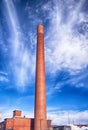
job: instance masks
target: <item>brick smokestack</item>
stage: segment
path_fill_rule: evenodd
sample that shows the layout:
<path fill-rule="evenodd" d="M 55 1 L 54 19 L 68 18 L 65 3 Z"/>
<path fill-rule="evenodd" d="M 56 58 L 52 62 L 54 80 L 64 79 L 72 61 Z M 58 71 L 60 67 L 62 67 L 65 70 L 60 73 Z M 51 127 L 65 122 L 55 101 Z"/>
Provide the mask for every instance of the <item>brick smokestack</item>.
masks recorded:
<path fill-rule="evenodd" d="M 41 25 L 39 25 L 37 31 L 37 48 L 36 63 L 36 79 L 35 94 L 35 112 L 34 119 L 35 117 L 34 126 L 34 130 L 46 130 L 47 126 L 46 115 L 46 90 L 45 75 L 45 65 L 44 61 L 45 63 L 44 58 L 44 27 Z"/>

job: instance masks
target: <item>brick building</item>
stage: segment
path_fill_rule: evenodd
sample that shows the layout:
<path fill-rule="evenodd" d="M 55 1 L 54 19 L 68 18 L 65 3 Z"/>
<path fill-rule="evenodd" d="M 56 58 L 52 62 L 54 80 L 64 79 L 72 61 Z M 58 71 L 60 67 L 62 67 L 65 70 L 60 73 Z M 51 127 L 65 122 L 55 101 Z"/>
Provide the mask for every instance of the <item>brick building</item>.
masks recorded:
<path fill-rule="evenodd" d="M 0 124 L 0 130 L 33 130 L 34 119 L 30 118 L 26 118 L 21 116 L 21 111 L 17 110 L 16 110 L 14 111 L 13 112 L 13 117 L 11 118 L 7 118 L 2 122 Z"/>
<path fill-rule="evenodd" d="M 34 119 L 33 118 L 29 118 L 23 117 L 21 115 L 22 112 L 18 110 L 14 110 L 16 111 L 13 111 L 13 117 L 11 118 L 7 118 L 2 122 L 0 122 L 0 130 L 34 130 Z M 48 126 L 52 123 L 51 122 L 49 119 L 47 122 L 47 127 L 50 127 Z M 41 121 L 40 124 L 41 126 Z"/>

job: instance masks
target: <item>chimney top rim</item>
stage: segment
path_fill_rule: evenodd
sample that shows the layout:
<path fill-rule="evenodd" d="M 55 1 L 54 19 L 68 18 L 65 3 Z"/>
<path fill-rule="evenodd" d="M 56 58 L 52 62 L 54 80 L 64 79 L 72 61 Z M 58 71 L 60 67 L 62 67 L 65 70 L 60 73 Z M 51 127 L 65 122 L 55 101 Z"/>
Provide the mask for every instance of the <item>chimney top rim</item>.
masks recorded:
<path fill-rule="evenodd" d="M 38 24 L 38 33 L 44 33 L 44 26 L 40 24 L 39 26 Z"/>

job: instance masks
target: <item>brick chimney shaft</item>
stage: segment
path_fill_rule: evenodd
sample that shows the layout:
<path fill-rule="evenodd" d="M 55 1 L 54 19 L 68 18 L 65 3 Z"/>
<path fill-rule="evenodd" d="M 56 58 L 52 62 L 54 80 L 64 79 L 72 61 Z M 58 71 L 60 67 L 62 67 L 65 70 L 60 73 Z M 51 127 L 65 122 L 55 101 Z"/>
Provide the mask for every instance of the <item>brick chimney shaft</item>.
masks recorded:
<path fill-rule="evenodd" d="M 35 113 L 34 118 L 35 116 L 34 126 L 34 130 L 46 130 L 47 125 L 45 124 L 47 124 L 46 121 L 47 123 L 46 118 L 46 90 L 45 75 L 45 67 L 44 52 L 44 27 L 41 25 L 39 25 L 37 31 L 37 46 L 36 61 L 36 77 L 35 92 Z"/>

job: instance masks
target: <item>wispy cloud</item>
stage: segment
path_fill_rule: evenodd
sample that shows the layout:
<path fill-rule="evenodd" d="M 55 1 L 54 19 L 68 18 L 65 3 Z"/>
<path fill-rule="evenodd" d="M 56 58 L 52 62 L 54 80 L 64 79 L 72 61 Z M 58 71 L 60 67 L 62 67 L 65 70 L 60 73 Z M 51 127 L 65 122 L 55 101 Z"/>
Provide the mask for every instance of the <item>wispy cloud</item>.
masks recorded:
<path fill-rule="evenodd" d="M 8 78 L 7 78 L 4 76 L 0 76 L 0 82 L 9 82 Z"/>
<path fill-rule="evenodd" d="M 62 94 L 64 89 L 63 88 L 67 87 L 67 90 L 69 88 L 70 90 L 70 87 L 74 87 L 78 89 L 79 88 L 83 89 L 82 88 L 88 89 L 88 84 L 87 86 L 88 83 L 87 78 L 88 76 L 86 68 L 85 70 L 78 72 L 78 74 L 76 73 L 71 73 L 73 74 L 67 73 L 67 70 L 59 71 L 58 74 L 51 76 L 51 80 L 53 80 L 53 79 L 55 80 L 48 85 L 47 86 L 47 95 L 51 95 L 56 93 L 57 92 L 59 93 L 62 92 Z M 53 87 L 50 87 L 51 86 Z"/>
<path fill-rule="evenodd" d="M 0 70 L 0 75 L 4 75 L 7 76 L 9 74 L 7 72 L 1 71 Z"/>
<path fill-rule="evenodd" d="M 67 16 L 68 17 L 67 21 L 63 23 L 63 20 L 66 20 L 61 18 L 63 18 L 63 14 L 58 8 L 58 4 L 54 6 L 54 10 L 49 14 L 52 14 L 51 21 L 51 26 L 49 30 L 48 31 L 47 36 L 48 34 L 46 41 L 47 44 L 46 49 L 46 59 L 49 72 L 54 73 L 58 72 L 57 71 L 62 69 L 65 68 L 71 73 L 75 73 L 79 71 L 80 71 L 86 67 L 87 67 L 88 63 L 85 59 L 88 57 L 88 52 L 87 54 L 88 49 L 88 45 L 87 41 L 88 41 L 85 35 L 81 35 L 79 32 L 75 32 L 74 26 L 76 25 L 74 24 L 80 24 L 80 16 L 79 18 L 80 13 L 82 10 L 81 8 L 83 4 L 83 1 L 80 1 L 79 4 L 76 5 L 74 10 L 72 8 L 69 15 L 69 12 Z M 70 14 L 73 16 L 70 17 Z M 72 12 L 74 12 L 75 9 L 75 13 Z M 79 6 L 80 4 L 80 8 Z M 61 11 L 61 8 L 60 9 Z"/>
<path fill-rule="evenodd" d="M 25 13 L 27 14 L 29 22 L 33 27 L 33 29 L 31 26 L 28 32 L 28 36 L 30 44 L 29 47 L 25 43 L 24 36 L 22 33 L 21 27 L 19 23 L 19 21 L 15 7 L 13 1 L 11 1 L 5 0 L 6 10 L 7 8 L 8 17 L 7 21 L 10 28 L 10 32 L 13 32 L 11 36 L 12 36 L 10 40 L 11 46 L 11 62 L 9 66 L 10 69 L 13 76 L 14 82 L 18 88 L 22 88 L 22 90 L 25 90 L 26 86 L 34 79 L 35 71 L 35 51 L 34 51 L 36 44 L 36 36 L 35 31 L 33 31 L 39 23 L 41 23 L 45 25 L 45 49 L 46 65 L 46 69 L 47 73 L 50 73 L 57 74 L 58 71 L 65 69 L 71 74 L 78 73 L 83 69 L 87 67 L 88 63 L 87 59 L 88 55 L 88 47 L 87 32 L 86 35 L 80 32 L 78 28 L 78 27 L 82 28 L 84 27 L 80 25 L 84 22 L 88 22 L 86 16 L 84 12 L 82 12 L 82 6 L 84 5 L 85 1 L 82 0 L 78 2 L 76 2 L 73 0 L 68 2 L 66 1 L 63 7 L 63 1 L 56 1 L 58 0 L 53 1 L 49 1 L 45 4 L 40 3 L 36 5 L 35 6 L 35 11 L 27 2 L 25 9 Z M 43 15 L 40 15 L 40 11 L 41 13 Z"/>
<path fill-rule="evenodd" d="M 25 45 L 24 34 L 22 34 L 22 31 L 19 21 L 15 7 L 13 1 L 4 0 L 4 2 L 7 12 L 7 21 L 8 25 L 11 35 L 9 42 L 10 42 L 11 46 L 11 53 L 10 51 L 11 58 L 10 56 L 11 60 L 11 61 L 8 66 L 10 71 L 9 74 L 9 75 L 11 74 L 13 82 L 14 82 L 14 86 L 17 86 L 17 90 L 18 89 L 22 88 L 20 89 L 23 91 L 25 90 L 27 85 L 31 82 L 34 76 L 35 66 L 35 58 L 29 50 L 29 47 L 28 49 L 26 43 Z"/>
<path fill-rule="evenodd" d="M 3 71 L 0 71 L 0 82 L 4 83 L 8 83 L 9 81 L 8 77 L 8 73 Z"/>
<path fill-rule="evenodd" d="M 74 124 L 82 124 L 80 123 L 85 124 L 88 122 L 88 117 L 87 119 L 88 115 L 88 111 L 87 110 L 83 111 L 78 111 L 76 110 L 72 111 L 74 110 L 65 111 L 67 110 L 61 111 L 60 110 L 58 111 L 53 110 L 55 111 L 48 113 L 48 118 L 51 119 L 52 119 L 52 124 L 56 125 L 57 123 L 57 125 L 60 124 L 66 124 L 71 123 L 71 125 L 74 121 Z"/>

